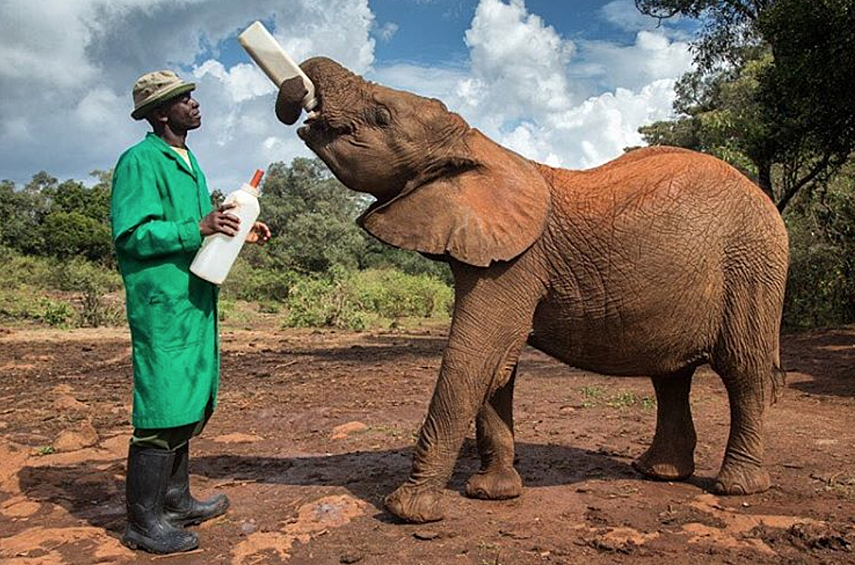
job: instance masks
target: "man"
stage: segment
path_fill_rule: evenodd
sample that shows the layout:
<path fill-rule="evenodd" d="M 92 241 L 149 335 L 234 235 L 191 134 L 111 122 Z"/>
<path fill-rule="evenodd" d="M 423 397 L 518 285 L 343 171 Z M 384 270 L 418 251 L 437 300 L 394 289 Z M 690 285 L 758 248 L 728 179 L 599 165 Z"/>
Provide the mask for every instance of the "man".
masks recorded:
<path fill-rule="evenodd" d="M 148 120 L 154 130 L 121 156 L 114 170 L 111 201 L 112 231 L 118 262 L 126 288 L 127 315 L 132 336 L 134 381 L 133 402 L 133 434 L 129 448 L 126 488 L 128 522 L 122 543 L 156 553 L 170 553 L 197 548 L 198 535 L 183 528 L 223 514 L 230 504 L 223 494 L 201 502 L 189 495 L 189 440 L 200 433 L 215 408 L 219 375 L 219 349 L 217 331 L 217 287 L 191 274 L 189 267 L 205 236 L 218 233 L 234 236 L 240 225 L 237 217 L 227 212 L 232 204 L 213 211 L 205 178 L 192 152 L 185 146 L 187 132 L 201 127 L 199 103 L 190 96 L 196 85 L 184 81 L 171 71 L 157 71 L 140 76 L 133 88 L 134 109 L 131 118 Z M 257 221 L 246 241 L 262 243 L 271 237 L 267 226 Z"/>

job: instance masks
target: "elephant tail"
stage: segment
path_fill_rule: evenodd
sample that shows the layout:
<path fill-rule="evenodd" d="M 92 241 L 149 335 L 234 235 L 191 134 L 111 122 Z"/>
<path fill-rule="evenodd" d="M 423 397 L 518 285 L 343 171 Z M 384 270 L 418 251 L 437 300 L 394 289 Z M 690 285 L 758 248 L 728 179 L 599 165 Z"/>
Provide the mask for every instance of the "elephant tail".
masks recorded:
<path fill-rule="evenodd" d="M 776 348 L 770 374 L 771 393 L 770 404 L 775 404 L 786 385 L 787 377 L 786 371 L 782 367 L 780 359 L 780 352 L 779 348 Z"/>

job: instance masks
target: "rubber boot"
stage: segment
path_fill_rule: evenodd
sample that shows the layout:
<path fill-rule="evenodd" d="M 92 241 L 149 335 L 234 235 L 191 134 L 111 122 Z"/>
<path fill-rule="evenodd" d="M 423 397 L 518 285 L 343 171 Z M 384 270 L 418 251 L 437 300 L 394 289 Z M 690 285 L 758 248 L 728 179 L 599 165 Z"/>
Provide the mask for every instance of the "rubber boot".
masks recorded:
<path fill-rule="evenodd" d="M 164 503 L 167 487 L 175 457 L 173 452 L 154 448 L 131 446 L 129 450 L 126 483 L 127 525 L 122 542 L 131 549 L 140 549 L 154 553 L 167 554 L 192 550 L 198 547 L 198 536 L 194 533 L 175 526 L 167 520 L 164 511 Z"/>
<path fill-rule="evenodd" d="M 189 481 L 189 442 L 175 451 L 175 457 L 165 499 L 165 513 L 167 520 L 176 525 L 184 526 L 197 524 L 210 519 L 224 514 L 231 504 L 224 494 L 219 494 L 202 501 L 193 498 L 190 492 Z"/>

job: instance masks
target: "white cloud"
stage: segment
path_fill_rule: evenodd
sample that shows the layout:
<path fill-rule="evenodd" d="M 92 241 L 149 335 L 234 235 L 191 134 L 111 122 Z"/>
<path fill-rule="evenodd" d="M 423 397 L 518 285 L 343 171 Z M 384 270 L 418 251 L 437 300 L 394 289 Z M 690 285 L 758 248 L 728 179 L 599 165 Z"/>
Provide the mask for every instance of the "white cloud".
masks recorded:
<path fill-rule="evenodd" d="M 199 86 L 195 94 L 202 103 L 204 129 L 191 134 L 189 141 L 208 174 L 212 186 L 226 189 L 243 180 L 246 170 L 256 165 L 257 157 L 270 158 L 261 142 L 272 134 L 288 138 L 291 151 L 277 156 L 275 160 L 288 160 L 296 154 L 308 154 L 297 138 L 274 119 L 273 110 L 273 88 L 261 72 L 248 62 L 226 69 L 218 60 L 202 60 L 212 49 L 215 58 L 225 42 L 258 17 L 273 24 L 273 33 L 297 60 L 320 54 L 330 56 L 358 72 L 370 71 L 374 61 L 373 16 L 366 0 L 250 0 L 237 3 L 226 0 L 38 0 L 6 0 L 0 3 L 0 134 L 0 177 L 23 182 L 42 168 L 61 178 L 86 178 L 91 169 L 112 167 L 120 152 L 142 137 L 148 126 L 130 120 L 132 83 L 141 73 L 158 68 L 173 68 L 186 78 L 194 78 Z"/>
<path fill-rule="evenodd" d="M 600 11 L 603 18 L 610 23 L 626 31 L 630 31 L 635 32 L 643 30 L 650 30 L 654 29 L 660 25 L 658 19 L 643 14 L 636 8 L 634 0 L 615 0 L 603 6 Z"/>
<path fill-rule="evenodd" d="M 633 45 L 623 46 L 601 41 L 579 41 L 579 63 L 576 67 L 571 66 L 570 71 L 578 76 L 582 81 L 592 84 L 597 89 L 619 86 L 635 90 L 660 79 L 678 77 L 691 67 L 692 57 L 687 42 L 673 41 L 661 33 L 640 30 Z"/>
<path fill-rule="evenodd" d="M 465 35 L 465 40 L 470 49 L 472 83 L 463 89 L 478 97 L 469 99 L 470 104 L 478 105 L 493 111 L 502 111 L 510 119 L 549 112 L 566 110 L 573 102 L 564 71 L 574 51 L 573 43 L 562 39 L 552 27 L 545 24 L 539 16 L 527 13 L 523 0 L 511 0 L 510 5 L 498 0 L 481 0 L 477 8 L 470 28 Z"/>
<path fill-rule="evenodd" d="M 398 32 L 399 26 L 392 22 L 387 22 L 378 28 L 377 34 L 382 40 L 387 42 L 391 40 L 393 36 Z"/>
<path fill-rule="evenodd" d="M 112 167 L 120 152 L 141 138 L 148 125 L 131 121 L 131 84 L 143 71 L 172 67 L 199 86 L 194 94 L 203 109 L 203 127 L 188 138 L 214 188 L 228 190 L 239 185 L 256 168 L 310 154 L 291 128 L 284 127 L 273 117 L 274 89 L 265 76 L 249 61 L 225 67 L 219 50 L 234 49 L 234 35 L 256 18 L 273 24 L 273 33 L 297 61 L 322 53 L 377 82 L 438 99 L 496 140 L 529 157 L 554 165 L 585 168 L 617 156 L 625 146 L 639 144 L 638 126 L 670 115 L 674 79 L 688 69 L 691 59 L 686 43 L 669 30 L 646 26 L 620 10 L 632 3 L 624 0 L 607 4 L 602 13 L 614 24 L 636 32 L 635 42 L 625 45 L 563 37 L 542 18 L 529 12 L 522 0 L 480 0 L 464 40 L 469 49 L 469 60 L 456 67 L 427 67 L 411 64 L 379 65 L 374 61 L 375 36 L 382 40 L 398 31 L 393 23 L 377 28 L 367 0 L 244 0 L 88 0 L 4 0 L 0 5 L 0 175 L 23 182 L 42 168 L 59 177 L 85 179 L 91 169 Z"/>

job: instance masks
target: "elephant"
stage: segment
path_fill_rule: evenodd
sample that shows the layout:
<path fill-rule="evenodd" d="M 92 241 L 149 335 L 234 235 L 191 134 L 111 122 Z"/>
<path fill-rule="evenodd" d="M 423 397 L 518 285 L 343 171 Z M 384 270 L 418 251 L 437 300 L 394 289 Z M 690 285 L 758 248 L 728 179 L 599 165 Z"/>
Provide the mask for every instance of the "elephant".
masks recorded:
<path fill-rule="evenodd" d="M 514 467 L 513 393 L 520 353 L 527 344 L 570 366 L 613 376 L 650 376 L 657 405 L 654 437 L 648 449 L 633 464 L 648 479 L 682 481 L 693 475 L 696 437 L 689 401 L 694 369 L 707 363 L 723 381 L 730 409 L 730 430 L 723 462 L 710 490 L 723 495 L 744 495 L 768 490 L 771 478 L 764 466 L 764 413 L 785 383 L 779 352 L 782 306 L 788 267 L 788 237 L 781 216 L 769 198 L 748 178 L 718 158 L 681 148 L 650 147 L 633 150 L 608 163 L 585 171 L 557 168 L 529 160 L 489 139 L 440 101 L 370 82 L 327 57 L 312 57 L 299 65 L 315 86 L 316 106 L 296 133 L 346 187 L 376 197 L 357 222 L 380 241 L 448 263 L 453 274 L 455 303 L 439 374 L 417 442 L 409 478 L 383 501 L 387 510 L 406 522 L 422 523 L 443 519 L 441 498 L 473 419 L 481 468 L 465 483 L 466 496 L 482 499 L 508 499 L 521 495 L 523 481 Z M 279 121 L 291 126 L 300 118 L 306 89 L 300 77 L 280 84 L 275 107 Z"/>

